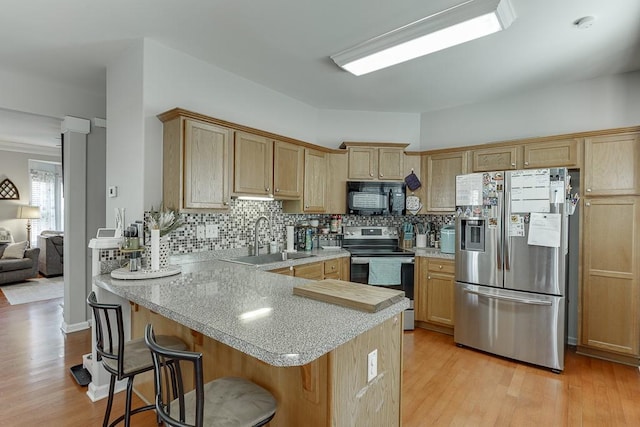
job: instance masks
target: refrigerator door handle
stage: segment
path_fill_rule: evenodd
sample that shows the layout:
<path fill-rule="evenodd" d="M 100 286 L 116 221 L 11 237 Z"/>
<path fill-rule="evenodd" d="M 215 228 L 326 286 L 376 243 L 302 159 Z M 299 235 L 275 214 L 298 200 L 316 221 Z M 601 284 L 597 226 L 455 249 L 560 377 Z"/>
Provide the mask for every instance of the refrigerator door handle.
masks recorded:
<path fill-rule="evenodd" d="M 510 270 L 510 238 L 511 218 L 505 218 L 504 237 L 504 256 L 505 270 L 508 271 Z M 511 213 L 511 200 L 510 191 L 505 191 L 505 205 L 506 203 L 505 211 L 509 216 Z"/>
<path fill-rule="evenodd" d="M 551 301 L 547 301 L 528 299 L 498 295 L 465 289 L 464 288 L 464 292 L 467 293 L 485 297 L 489 298 L 525 304 L 545 306 L 549 306 L 553 305 Z"/>
<path fill-rule="evenodd" d="M 503 270 L 502 261 L 502 230 L 503 224 L 501 224 L 501 228 L 498 228 L 497 232 L 496 247 L 496 252 L 497 270 Z M 498 212 L 502 212 L 503 204 L 502 196 L 499 193 L 498 198 Z"/>

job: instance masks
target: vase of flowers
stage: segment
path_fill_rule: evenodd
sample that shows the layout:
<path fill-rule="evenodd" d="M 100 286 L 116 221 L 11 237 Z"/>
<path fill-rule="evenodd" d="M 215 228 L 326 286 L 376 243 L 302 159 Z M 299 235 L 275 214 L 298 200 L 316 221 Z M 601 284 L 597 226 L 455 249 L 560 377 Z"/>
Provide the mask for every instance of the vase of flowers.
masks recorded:
<path fill-rule="evenodd" d="M 180 227 L 183 223 L 177 210 L 173 209 L 165 209 L 161 207 L 158 211 L 152 207 L 149 213 L 148 218 L 147 225 L 151 235 L 151 250 L 150 254 L 151 262 L 151 270 L 156 271 L 167 267 L 169 255 L 169 243 L 168 238 L 170 233 Z"/>

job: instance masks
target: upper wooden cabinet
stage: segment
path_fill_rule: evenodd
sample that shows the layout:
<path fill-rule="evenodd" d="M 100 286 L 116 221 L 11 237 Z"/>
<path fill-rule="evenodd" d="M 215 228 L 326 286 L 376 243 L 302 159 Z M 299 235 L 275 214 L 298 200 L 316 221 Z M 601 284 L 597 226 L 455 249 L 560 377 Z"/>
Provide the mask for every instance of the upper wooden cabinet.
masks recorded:
<path fill-rule="evenodd" d="M 503 147 L 496 147 L 484 149 L 477 149 L 472 151 L 472 171 L 475 172 L 496 171 L 516 169 L 518 168 L 517 160 L 519 147 L 511 146 L 505 146 Z"/>
<path fill-rule="evenodd" d="M 279 199 L 299 199 L 302 195 L 304 151 L 304 147 L 293 144 L 267 138 L 262 136 L 244 132 L 236 132 L 234 144 L 234 194 L 241 195 L 251 195 L 266 196 L 271 195 Z"/>
<path fill-rule="evenodd" d="M 234 143 L 234 194 L 261 195 L 266 196 L 272 194 L 273 166 L 273 156 L 272 151 L 273 141 L 265 137 L 244 132 L 236 132 Z"/>
<path fill-rule="evenodd" d="M 571 139 L 554 140 L 554 141 L 526 144 L 522 146 L 523 152 L 523 159 L 522 168 L 539 168 L 566 167 L 570 168 L 579 166 L 579 149 L 582 141 L 578 138 L 569 138 Z"/>
<path fill-rule="evenodd" d="M 627 133 L 615 135 L 585 138 L 584 195 L 636 195 L 640 194 L 640 174 L 639 170 L 640 164 L 640 138 L 638 133 Z"/>
<path fill-rule="evenodd" d="M 346 201 L 347 195 L 347 179 L 348 157 L 347 153 L 327 153 L 327 173 L 326 182 L 327 186 L 326 205 L 326 213 L 339 214 L 346 214 L 347 210 L 347 205 Z"/>
<path fill-rule="evenodd" d="M 304 212 L 316 212 L 320 213 L 325 212 L 327 177 L 327 168 L 326 153 L 310 149 L 305 149 L 304 162 L 304 189 L 303 196 Z"/>
<path fill-rule="evenodd" d="M 429 155 L 424 157 L 426 172 L 427 170 L 427 188 L 426 195 L 427 199 L 426 208 L 427 212 L 455 212 L 455 194 L 456 176 L 467 172 L 467 152 L 463 151 Z"/>
<path fill-rule="evenodd" d="M 396 144 L 396 146 L 385 145 L 378 143 L 364 143 L 344 142 L 340 148 L 348 148 L 348 180 L 377 180 L 384 181 L 403 180 L 405 176 L 403 163 L 404 161 L 404 150 L 408 144 Z"/>
<path fill-rule="evenodd" d="M 330 154 L 321 151 L 305 148 L 304 153 L 303 195 L 302 199 L 290 200 L 283 200 L 283 212 L 288 213 L 322 213 L 327 212 L 326 204 L 328 199 L 327 192 L 328 184 L 330 181 L 328 173 L 329 164 L 328 159 Z"/>
<path fill-rule="evenodd" d="M 164 122 L 163 129 L 163 202 L 166 206 L 185 211 L 193 209 L 228 209 L 230 193 L 230 140 L 231 130 L 227 128 L 184 118 L 180 116 L 176 116 Z"/>
<path fill-rule="evenodd" d="M 273 175 L 274 196 L 277 198 L 299 198 L 302 196 L 304 152 L 304 147 L 297 145 L 276 140 L 274 144 Z"/>
<path fill-rule="evenodd" d="M 576 138 L 569 138 L 550 141 L 529 143 L 509 146 L 509 145 L 478 149 L 472 150 L 471 167 L 473 172 L 497 171 L 534 168 L 566 167 L 579 167 L 579 151 L 582 139 Z"/>

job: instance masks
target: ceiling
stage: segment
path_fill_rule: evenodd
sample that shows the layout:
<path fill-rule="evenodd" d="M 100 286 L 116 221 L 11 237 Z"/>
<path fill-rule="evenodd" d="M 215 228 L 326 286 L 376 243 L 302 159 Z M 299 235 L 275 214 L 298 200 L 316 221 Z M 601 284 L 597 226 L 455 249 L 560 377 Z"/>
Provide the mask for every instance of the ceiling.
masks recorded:
<path fill-rule="evenodd" d="M 463 0 L 333 0 L 311 1 L 289 0 L 91 0 L 2 0 L 3 12 L 0 16 L 0 68 L 48 77 L 92 92 L 105 93 L 107 64 L 123 51 L 131 40 L 148 37 L 317 108 L 393 112 L 426 112 L 505 97 L 524 91 L 640 69 L 640 0 L 510 0 L 518 17 L 507 30 L 443 51 L 360 77 L 341 71 L 328 57 L 370 38 L 457 4 Z M 51 131 L 51 118 L 35 116 L 25 119 L 35 131 L 29 135 L 30 126 L 14 127 L 11 118 L 0 120 L 0 141 L 43 143 L 42 132 Z M 578 29 L 572 24 L 579 18 L 591 15 L 597 19 L 589 29 Z M 59 143 L 50 132 L 46 144 Z M 0 109 L 0 116 L 11 113 Z"/>

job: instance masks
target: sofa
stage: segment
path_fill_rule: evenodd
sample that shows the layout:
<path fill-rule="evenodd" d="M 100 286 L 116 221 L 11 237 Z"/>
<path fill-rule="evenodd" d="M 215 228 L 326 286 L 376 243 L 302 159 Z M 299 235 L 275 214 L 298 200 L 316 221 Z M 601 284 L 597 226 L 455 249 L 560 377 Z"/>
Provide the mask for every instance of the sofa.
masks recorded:
<path fill-rule="evenodd" d="M 7 259 L 3 257 L 5 251 L 9 246 L 9 244 L 0 244 L 0 285 L 24 281 L 24 280 L 37 277 L 38 273 L 38 259 L 40 252 L 40 248 L 31 248 L 24 250 L 24 254 L 23 258 L 11 258 Z"/>
<path fill-rule="evenodd" d="M 40 248 L 40 252 L 38 260 L 38 267 L 40 272 L 43 276 L 48 277 L 63 275 L 63 262 L 64 240 L 63 232 L 45 230 L 38 237 L 38 247 Z"/>

